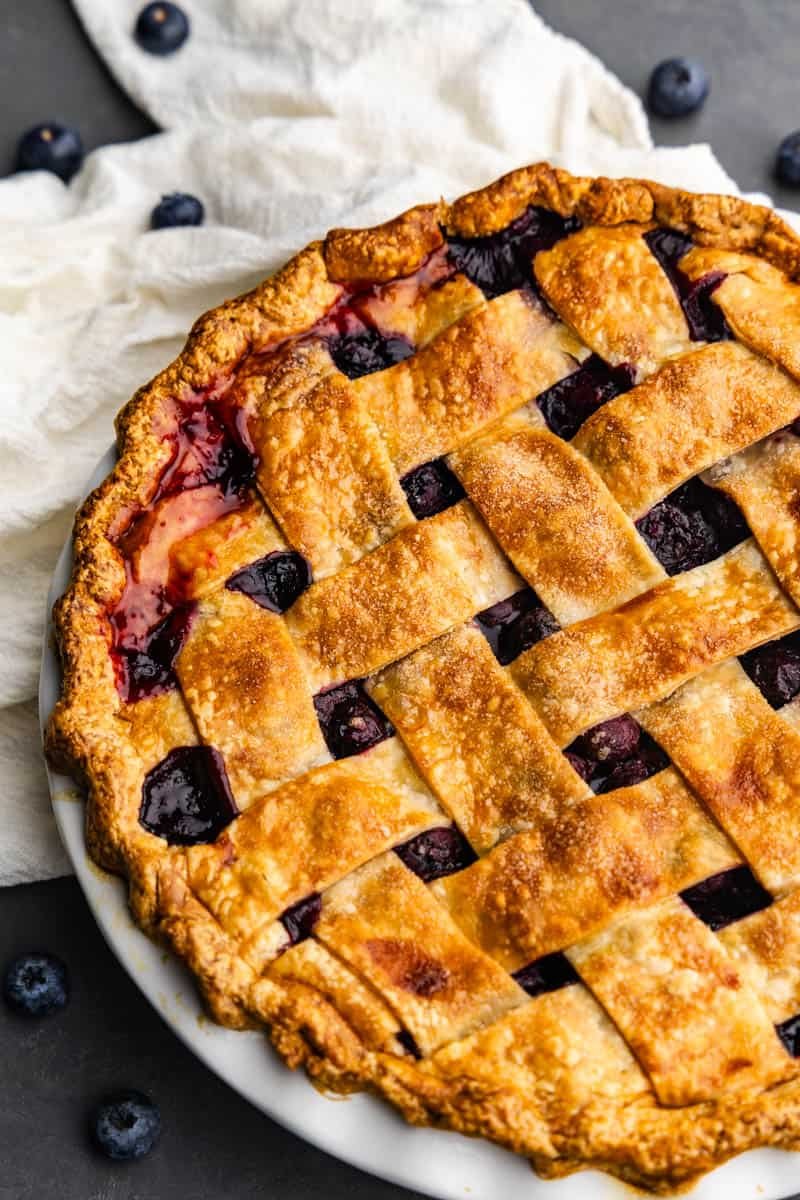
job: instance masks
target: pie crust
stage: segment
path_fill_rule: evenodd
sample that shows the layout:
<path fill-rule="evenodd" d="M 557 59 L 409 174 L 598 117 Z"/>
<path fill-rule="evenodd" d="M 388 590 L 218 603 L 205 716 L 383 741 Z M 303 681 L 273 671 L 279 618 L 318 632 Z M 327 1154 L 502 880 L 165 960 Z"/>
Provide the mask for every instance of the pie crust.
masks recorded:
<path fill-rule="evenodd" d="M 484 1136 L 525 1155 L 544 1178 L 592 1166 L 661 1193 L 683 1185 L 737 1152 L 763 1145 L 800 1149 L 800 1065 L 779 1033 L 800 1011 L 800 726 L 795 703 L 774 709 L 747 673 L 748 653 L 800 628 L 800 440 L 787 429 L 800 413 L 800 239 L 771 211 L 736 198 L 688 193 L 645 181 L 579 178 L 537 163 L 454 202 L 421 206 L 371 230 L 333 230 L 253 291 L 199 318 L 180 357 L 134 396 L 117 419 L 119 462 L 76 517 L 72 582 L 54 609 L 64 686 L 47 732 L 47 755 L 88 784 L 87 845 L 97 864 L 128 879 L 134 919 L 189 963 L 215 1019 L 236 1029 L 264 1025 L 285 1060 L 331 1091 L 374 1089 L 412 1121 Z M 665 568 L 635 523 L 698 476 L 739 507 L 753 535 L 684 572 Z M 563 750 L 596 726 L 630 712 L 670 765 L 637 782 L 595 793 Z M 450 257 L 525 220 L 531 205 L 562 218 L 563 236 L 537 252 L 527 286 L 482 290 Z M 143 822 L 143 794 L 179 753 L 216 780 L 220 820 L 200 838 L 161 837 Z M 182 645 L 159 685 L 124 685 L 124 647 L 159 619 L 167 578 L 192 617 L 162 637 Z M 411 348 L 385 369 L 347 378 L 329 349 L 348 321 L 354 295 L 375 327 Z M 591 373 L 601 358 L 612 395 L 567 440 L 548 427 L 543 403 L 576 368 Z M 482 633 L 519 598 L 550 613 L 551 633 L 503 661 Z M 219 411 L 254 454 L 254 475 L 232 491 L 209 477 L 201 446 L 219 443 Z M 314 580 L 283 613 L 253 600 L 248 567 L 273 555 Z M 761 902 L 725 925 L 698 917 L 707 879 L 751 877 Z M 408 478 L 432 461 L 453 502 L 418 520 Z M 367 750 L 340 755 L 322 717 L 345 696 Z M 706 284 L 705 306 L 734 338 L 702 343 L 686 313 Z M 690 238 L 671 276 L 652 235 L 664 229 Z M 428 875 L 413 864 L 433 845 L 456 865 Z M 184 432 L 206 422 L 207 443 Z"/>

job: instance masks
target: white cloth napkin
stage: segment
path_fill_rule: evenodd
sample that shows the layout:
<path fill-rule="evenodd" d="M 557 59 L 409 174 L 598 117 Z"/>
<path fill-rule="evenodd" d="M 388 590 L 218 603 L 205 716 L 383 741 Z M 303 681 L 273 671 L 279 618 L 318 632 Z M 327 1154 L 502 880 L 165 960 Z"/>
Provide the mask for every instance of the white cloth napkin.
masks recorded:
<path fill-rule="evenodd" d="M 581 172 L 642 175 L 703 190 L 736 190 L 707 146 L 654 150 L 640 102 L 584 48 L 548 29 L 522 0 L 182 0 L 192 19 L 192 37 L 174 57 L 157 58 L 140 51 L 130 34 L 141 0 L 74 0 L 87 30 L 123 87 L 167 132 L 135 144 L 106 147 L 92 154 L 69 188 L 47 173 L 18 175 L 0 183 L 0 606 L 0 885 L 53 876 L 70 870 L 51 820 L 34 704 L 46 591 L 55 561 L 92 468 L 112 439 L 112 417 L 133 390 L 175 356 L 192 321 L 201 311 L 252 285 L 329 226 L 382 221 L 419 200 L 460 194 L 518 165 L 546 158 Z M 201 196 L 208 216 L 204 228 L 149 232 L 148 215 L 162 193 L 179 190 Z"/>

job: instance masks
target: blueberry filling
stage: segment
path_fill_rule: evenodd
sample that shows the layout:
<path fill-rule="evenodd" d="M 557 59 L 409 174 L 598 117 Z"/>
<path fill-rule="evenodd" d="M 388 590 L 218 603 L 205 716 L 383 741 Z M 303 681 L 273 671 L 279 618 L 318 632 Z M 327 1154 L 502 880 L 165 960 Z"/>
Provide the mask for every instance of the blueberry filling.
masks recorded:
<path fill-rule="evenodd" d="M 335 759 L 345 758 L 362 752 L 395 734 L 393 726 L 365 691 L 362 684 L 356 680 L 317 694 L 314 698 L 314 705 L 323 735 L 329 750 Z"/>
<path fill-rule="evenodd" d="M 625 363 L 613 368 L 596 354 L 591 354 L 574 372 L 557 382 L 537 397 L 537 403 L 550 429 L 559 436 L 567 440 L 574 437 L 581 425 L 595 412 L 612 398 L 629 390 L 634 385 L 635 375 L 633 367 Z"/>
<path fill-rule="evenodd" d="M 452 506 L 465 496 L 463 487 L 458 479 L 442 458 L 426 463 L 404 475 L 400 481 L 414 516 L 420 520 L 434 515 Z"/>
<path fill-rule="evenodd" d="M 560 627 L 553 616 L 531 588 L 525 588 L 508 598 L 477 614 L 475 618 L 476 625 L 489 643 L 497 659 L 502 665 L 506 665 L 540 640 L 558 631 Z"/>
<path fill-rule="evenodd" d="M 764 645 L 746 653 L 740 659 L 743 668 L 774 710 L 782 707 L 800 693 L 800 634 L 795 633 L 777 641 Z"/>
<path fill-rule="evenodd" d="M 174 609 L 149 632 L 144 645 L 128 646 L 122 644 L 115 646 L 112 652 L 118 671 L 118 687 L 126 702 L 135 702 L 143 698 L 161 694 L 179 686 L 173 664 L 188 635 L 195 609 L 194 604 Z"/>
<path fill-rule="evenodd" d="M 222 405 L 203 404 L 184 407 L 177 428 L 175 458 L 162 479 L 158 497 L 215 484 L 225 493 L 240 493 L 253 478 L 255 471 L 255 458 L 244 445 L 232 419 L 226 419 L 227 415 Z"/>
<path fill-rule="evenodd" d="M 636 523 L 638 530 L 669 575 L 675 575 L 711 561 L 732 548 L 751 534 L 746 520 L 734 501 L 721 492 L 704 484 L 698 477 L 690 480 L 657 504 Z"/>
<path fill-rule="evenodd" d="M 713 875 L 680 893 L 682 899 L 697 917 L 714 931 L 718 930 L 753 913 L 764 909 L 772 904 L 774 898 L 759 883 L 748 866 L 742 865 Z"/>
<path fill-rule="evenodd" d="M 315 892 L 305 897 L 285 910 L 279 918 L 289 936 L 290 944 L 294 945 L 310 936 L 320 916 L 322 904 L 321 894 Z"/>
<path fill-rule="evenodd" d="M 382 370 L 413 355 L 415 347 L 406 337 L 398 334 L 385 334 L 376 329 L 362 329 L 355 332 L 341 332 L 330 338 L 328 345 L 331 356 L 338 369 L 352 380 L 362 376 Z"/>
<path fill-rule="evenodd" d="M 450 256 L 458 270 L 464 273 L 490 299 L 516 288 L 535 287 L 532 266 L 534 256 L 541 250 L 550 248 L 559 240 L 581 227 L 576 218 L 564 218 L 547 209 L 530 206 L 522 215 L 505 228 L 494 234 L 471 238 L 452 236 L 447 237 Z"/>
<path fill-rule="evenodd" d="M 776 1025 L 776 1031 L 787 1052 L 794 1057 L 800 1057 L 800 1015 L 796 1015 Z"/>
<path fill-rule="evenodd" d="M 674 229 L 655 229 L 644 235 L 646 243 L 669 279 L 685 315 L 691 340 L 713 342 L 732 338 L 732 334 L 722 311 L 711 299 L 712 294 L 725 278 L 725 272 L 713 271 L 693 281 L 679 268 L 680 259 L 693 247 L 692 240 Z"/>
<path fill-rule="evenodd" d="M 416 836 L 400 846 L 395 847 L 395 852 L 406 866 L 426 883 L 457 872 L 473 864 L 476 860 L 476 856 L 471 846 L 455 826 L 448 826 L 429 830 Z"/>
<path fill-rule="evenodd" d="M 187 746 L 174 749 L 146 775 L 143 785 L 139 822 L 147 831 L 166 840 L 171 845 L 189 845 L 213 842 L 227 825 L 239 814 L 231 793 L 223 760 L 219 752 L 209 746 Z"/>
<path fill-rule="evenodd" d="M 541 957 L 517 971 L 512 976 L 529 996 L 535 996 L 554 991 L 570 984 L 579 982 L 579 978 L 572 965 L 563 953 L 556 952 Z"/>
<path fill-rule="evenodd" d="M 308 587 L 312 580 L 310 564 L 300 553 L 292 551 L 275 551 L 235 573 L 225 583 L 226 590 L 242 592 L 263 608 L 276 613 L 284 613 Z"/>
<path fill-rule="evenodd" d="M 396 1039 L 407 1053 L 418 1060 L 422 1058 L 421 1052 L 414 1037 L 407 1030 L 399 1030 L 395 1035 Z"/>
<path fill-rule="evenodd" d="M 579 736 L 564 752 L 573 767 L 590 786 L 595 793 L 605 793 L 640 783 L 667 767 L 670 761 L 659 745 L 638 724 L 628 713 L 595 726 Z"/>

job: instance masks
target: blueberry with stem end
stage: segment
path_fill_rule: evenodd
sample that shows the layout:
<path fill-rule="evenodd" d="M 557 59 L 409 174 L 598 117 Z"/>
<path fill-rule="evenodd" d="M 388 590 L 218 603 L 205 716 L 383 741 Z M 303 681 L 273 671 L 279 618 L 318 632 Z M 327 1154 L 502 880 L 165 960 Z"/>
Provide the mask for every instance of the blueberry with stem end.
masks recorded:
<path fill-rule="evenodd" d="M 710 88 L 710 79 L 705 67 L 698 60 L 685 57 L 677 57 L 661 61 L 651 73 L 647 95 L 648 106 L 653 113 L 664 118 L 675 118 L 685 116 L 697 110 L 707 98 Z"/>
<path fill-rule="evenodd" d="M 95 1108 L 90 1118 L 90 1133 L 95 1146 L 107 1157 L 115 1161 L 129 1161 L 141 1159 L 151 1152 L 159 1139 L 161 1128 L 161 1118 L 158 1106 L 144 1093 L 134 1090 L 123 1090 L 105 1097 Z"/>
<path fill-rule="evenodd" d="M 77 173 L 83 163 L 84 153 L 81 137 L 76 129 L 53 122 L 47 122 L 29 129 L 19 140 L 17 152 L 17 170 L 24 171 L 41 169 L 53 173 L 66 183 Z"/>
<path fill-rule="evenodd" d="M 151 54 L 161 56 L 170 55 L 179 49 L 189 36 L 190 26 L 188 18 L 181 8 L 167 0 L 159 0 L 146 5 L 139 14 L 134 30 L 135 39 L 141 48 Z"/>
<path fill-rule="evenodd" d="M 150 224 L 152 230 L 186 226 L 197 226 L 202 225 L 204 218 L 204 207 L 201 201 L 192 195 L 184 193 L 173 193 L 162 196 L 161 200 L 154 208 L 151 213 Z"/>
<path fill-rule="evenodd" d="M 19 1014 L 31 1017 L 47 1016 L 65 1007 L 69 999 L 70 987 L 68 971 L 63 961 L 51 954 L 43 952 L 30 952 L 17 957 L 7 965 L 3 978 L 3 996 L 9 1007 Z"/>

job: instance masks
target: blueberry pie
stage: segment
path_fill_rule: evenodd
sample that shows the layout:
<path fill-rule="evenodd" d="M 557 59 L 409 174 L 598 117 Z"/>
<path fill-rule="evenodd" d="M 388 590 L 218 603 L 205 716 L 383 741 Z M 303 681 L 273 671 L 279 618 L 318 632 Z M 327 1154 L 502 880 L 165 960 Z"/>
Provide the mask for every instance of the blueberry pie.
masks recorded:
<path fill-rule="evenodd" d="M 682 1186 L 731 1155 L 754 1146 L 800 1147 L 800 283 L 800 240 L 770 211 L 734 198 L 689 194 L 644 181 L 577 178 L 539 163 L 449 204 L 422 205 L 373 230 L 334 230 L 253 291 L 199 319 L 180 358 L 133 398 L 118 420 L 119 462 L 77 516 L 73 579 L 55 611 L 65 682 L 47 737 L 51 759 L 88 782 L 88 848 L 99 864 L 128 878 L 134 918 L 189 963 L 217 1020 L 234 1027 L 264 1025 L 283 1057 L 329 1090 L 375 1089 L 412 1120 L 485 1136 L 524 1155 L 548 1178 L 591 1165 L 658 1192 Z"/>

